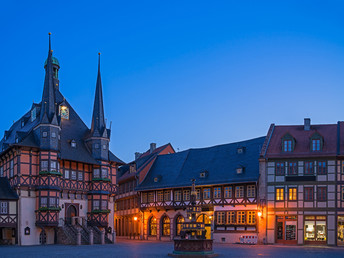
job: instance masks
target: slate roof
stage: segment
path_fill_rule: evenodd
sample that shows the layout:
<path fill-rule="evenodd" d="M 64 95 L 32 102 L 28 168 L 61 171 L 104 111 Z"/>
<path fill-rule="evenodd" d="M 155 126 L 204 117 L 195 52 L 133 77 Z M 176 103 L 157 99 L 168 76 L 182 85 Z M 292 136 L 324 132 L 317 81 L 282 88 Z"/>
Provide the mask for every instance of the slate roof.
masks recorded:
<path fill-rule="evenodd" d="M 256 182 L 259 177 L 259 156 L 265 137 L 261 137 L 249 140 L 199 149 L 191 149 L 173 154 L 158 156 L 143 182 L 137 188 L 138 191 L 146 190 L 168 188 L 185 187 L 191 185 L 191 179 L 196 179 L 196 185 L 210 185 L 228 183 Z M 244 168 L 244 174 L 237 174 L 236 169 L 240 167 Z M 200 178 L 200 173 L 206 171 L 209 175 L 205 178 Z M 245 151 L 241 154 L 236 153 L 239 147 L 244 147 Z M 154 182 L 155 177 L 159 178 L 158 182 Z"/>
<path fill-rule="evenodd" d="M 124 165 L 119 168 L 119 172 L 118 183 L 122 182 L 139 174 L 145 166 L 147 164 L 162 151 L 168 146 L 172 144 L 168 143 L 155 149 L 152 153 L 148 150 L 140 155 L 140 157 L 126 165 Z M 136 173 L 130 173 L 130 164 L 132 164 L 135 163 L 136 165 Z"/>
<path fill-rule="evenodd" d="M 0 199 L 3 200 L 16 200 L 19 198 L 17 194 L 11 187 L 7 178 L 5 177 L 0 177 Z"/>
<path fill-rule="evenodd" d="M 52 70 L 50 62 L 51 62 L 50 39 L 49 40 L 49 51 L 48 60 L 49 68 L 46 72 L 42 101 L 41 103 L 34 103 L 29 111 L 22 116 L 19 120 L 15 122 L 0 141 L 0 155 L 12 146 L 22 146 L 39 148 L 39 144 L 36 140 L 33 130 L 39 123 L 46 123 L 42 119 L 47 116 L 42 114 L 50 111 L 52 113 L 46 122 L 50 122 L 48 120 L 52 120 L 61 125 L 61 139 L 60 158 L 66 160 L 77 161 L 92 164 L 99 164 L 99 162 L 93 158 L 91 152 L 85 144 L 85 138 L 89 134 L 90 130 L 81 119 L 72 107 L 56 87 L 52 88 Z M 55 116 L 58 110 L 51 111 L 49 106 L 52 100 L 54 103 L 54 110 L 61 104 L 66 105 L 69 109 L 69 120 L 61 120 Z M 120 164 L 126 164 L 110 151 L 109 152 L 109 161 L 116 162 Z M 36 119 L 31 122 L 31 110 L 36 107 Z M 70 143 L 73 139 L 76 143 L 76 148 L 73 148 Z M 41 109 L 42 105 L 44 99 L 44 110 Z M 97 91 L 101 90 L 97 84 Z M 24 122 L 24 126 L 22 126 L 22 122 Z M 55 107 L 55 100 L 57 105 Z"/>
<path fill-rule="evenodd" d="M 282 125 L 276 126 L 272 123 L 271 129 L 267 137 L 268 142 L 266 152 L 262 155 L 267 158 L 294 158 L 326 156 L 335 156 L 337 153 L 338 133 L 338 124 L 326 124 L 316 125 L 318 124 L 311 125 L 310 130 L 304 130 L 304 125 Z M 311 137 L 315 134 L 320 134 L 323 138 L 323 146 L 322 151 L 318 152 L 314 152 L 310 150 L 310 145 Z M 295 149 L 291 152 L 282 152 L 282 138 L 287 134 L 291 135 L 295 140 Z"/>

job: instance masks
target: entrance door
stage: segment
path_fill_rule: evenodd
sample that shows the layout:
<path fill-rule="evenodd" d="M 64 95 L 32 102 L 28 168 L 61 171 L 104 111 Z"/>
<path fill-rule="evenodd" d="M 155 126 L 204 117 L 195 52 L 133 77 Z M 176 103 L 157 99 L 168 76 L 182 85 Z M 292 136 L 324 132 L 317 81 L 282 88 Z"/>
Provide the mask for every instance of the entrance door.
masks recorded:
<path fill-rule="evenodd" d="M 206 239 L 211 239 L 211 221 L 207 215 L 206 214 L 202 214 L 197 218 L 197 222 L 203 222 L 205 225 L 206 235 Z"/>
<path fill-rule="evenodd" d="M 67 207 L 66 214 L 66 223 L 68 224 L 72 224 L 72 218 L 77 216 L 77 210 L 75 206 L 74 205 L 70 205 Z"/>
<path fill-rule="evenodd" d="M 276 225 L 277 223 L 276 232 L 276 243 L 293 244 L 297 244 L 297 236 L 296 232 L 297 226 L 297 220 L 296 216 L 276 216 Z"/>

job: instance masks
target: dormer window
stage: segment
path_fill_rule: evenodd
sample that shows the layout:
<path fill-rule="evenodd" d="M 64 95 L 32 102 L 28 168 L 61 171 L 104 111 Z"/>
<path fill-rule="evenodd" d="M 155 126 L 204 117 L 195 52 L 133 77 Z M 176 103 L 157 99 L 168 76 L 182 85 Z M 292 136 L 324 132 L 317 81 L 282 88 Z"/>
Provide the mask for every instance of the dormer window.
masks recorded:
<path fill-rule="evenodd" d="M 33 122 L 36 118 L 36 108 L 33 108 L 31 111 L 31 122 Z"/>
<path fill-rule="evenodd" d="M 25 125 L 25 121 L 23 121 L 25 120 L 21 121 L 21 127 L 23 128 Z"/>
<path fill-rule="evenodd" d="M 59 115 L 60 115 L 62 119 L 64 119 L 68 120 L 69 118 L 69 109 L 68 107 L 64 105 L 60 105 L 59 110 Z"/>
<path fill-rule="evenodd" d="M 135 164 L 131 164 L 130 167 L 130 173 L 134 173 L 136 169 L 136 165 Z"/>
<path fill-rule="evenodd" d="M 72 148 L 76 148 L 76 141 L 74 140 L 71 141 L 71 146 Z"/>
<path fill-rule="evenodd" d="M 208 175 L 208 171 L 204 171 L 200 172 L 200 173 L 199 177 L 202 178 L 206 178 Z"/>
<path fill-rule="evenodd" d="M 236 173 L 239 174 L 243 174 L 244 170 L 244 168 L 243 167 L 239 167 L 236 169 Z"/>
<path fill-rule="evenodd" d="M 320 134 L 316 133 L 315 133 L 311 136 L 310 141 L 310 145 L 311 145 L 310 147 L 311 151 L 322 151 L 323 143 L 323 138 Z"/>
<path fill-rule="evenodd" d="M 295 142 L 294 138 L 289 134 L 285 134 L 287 135 L 283 136 L 282 141 L 282 151 L 285 152 L 292 152 L 294 150 Z"/>
<path fill-rule="evenodd" d="M 19 139 L 17 135 L 15 138 L 15 143 L 18 143 L 19 141 Z"/>
<path fill-rule="evenodd" d="M 243 154 L 245 151 L 245 147 L 241 147 L 237 148 L 237 154 Z"/>
<path fill-rule="evenodd" d="M 159 176 L 154 177 L 154 182 L 156 183 L 161 181 L 162 176 L 161 175 L 157 175 Z"/>

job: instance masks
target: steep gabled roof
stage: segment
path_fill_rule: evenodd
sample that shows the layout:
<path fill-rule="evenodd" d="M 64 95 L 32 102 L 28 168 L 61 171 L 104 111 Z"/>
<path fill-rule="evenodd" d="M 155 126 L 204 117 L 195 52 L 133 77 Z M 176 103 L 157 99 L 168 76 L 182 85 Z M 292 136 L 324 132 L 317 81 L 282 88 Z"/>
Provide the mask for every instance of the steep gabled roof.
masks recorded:
<path fill-rule="evenodd" d="M 12 188 L 10 185 L 8 180 L 7 177 L 0 177 L 0 200 L 16 200 L 19 198 L 17 194 Z"/>
<path fill-rule="evenodd" d="M 261 137 L 245 141 L 198 149 L 191 149 L 173 154 L 158 156 L 143 182 L 137 188 L 137 190 L 145 190 L 178 187 L 191 186 L 191 179 L 196 179 L 196 185 L 208 185 L 228 183 L 257 182 L 259 175 L 259 154 L 266 137 Z M 244 168 L 243 174 L 237 174 L 237 168 Z M 200 178 L 200 172 L 206 172 L 207 176 L 204 178 Z M 237 148 L 243 148 L 243 153 L 238 153 Z M 155 182 L 155 178 L 160 179 Z"/>

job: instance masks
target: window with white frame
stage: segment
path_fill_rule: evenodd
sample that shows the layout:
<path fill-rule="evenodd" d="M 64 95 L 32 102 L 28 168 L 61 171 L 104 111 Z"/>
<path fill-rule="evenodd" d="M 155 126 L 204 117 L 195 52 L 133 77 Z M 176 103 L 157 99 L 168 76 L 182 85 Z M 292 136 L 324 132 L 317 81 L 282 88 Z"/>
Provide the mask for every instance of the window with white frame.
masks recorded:
<path fill-rule="evenodd" d="M 227 224 L 236 224 L 236 215 L 235 217 L 236 212 L 234 211 L 228 211 L 227 214 Z"/>
<path fill-rule="evenodd" d="M 190 199 L 190 190 L 184 190 L 183 193 L 183 200 L 185 201 L 189 201 Z"/>
<path fill-rule="evenodd" d="M 56 197 L 50 197 L 49 200 L 49 207 L 51 208 L 55 208 L 56 206 Z"/>
<path fill-rule="evenodd" d="M 243 198 L 244 196 L 244 186 L 236 186 L 235 191 L 235 197 L 238 198 Z"/>
<path fill-rule="evenodd" d="M 203 199 L 210 199 L 210 188 L 206 188 L 204 189 L 203 190 Z"/>
<path fill-rule="evenodd" d="M 100 176 L 100 169 L 96 168 L 97 169 L 93 169 L 93 178 L 99 178 Z"/>
<path fill-rule="evenodd" d="M 57 169 L 57 162 L 55 161 L 51 161 L 50 164 L 50 171 L 56 171 Z"/>
<path fill-rule="evenodd" d="M 72 180 L 76 180 L 77 177 L 76 172 L 77 171 L 71 171 L 71 178 Z"/>
<path fill-rule="evenodd" d="M 48 161 L 46 160 L 42 161 L 41 162 L 41 171 L 48 171 Z"/>
<path fill-rule="evenodd" d="M 8 214 L 8 202 L 0 202 L 0 214 Z"/>
<path fill-rule="evenodd" d="M 248 211 L 247 214 L 247 223 L 250 224 L 255 224 L 256 222 L 256 211 Z"/>
<path fill-rule="evenodd" d="M 217 224 L 225 224 L 225 217 L 226 219 L 225 215 L 225 212 L 220 211 L 222 212 L 217 212 L 217 216 L 216 220 Z"/>
<path fill-rule="evenodd" d="M 232 198 L 232 187 L 225 187 L 224 190 L 224 198 Z"/>
<path fill-rule="evenodd" d="M 248 185 L 247 188 L 247 197 L 250 198 L 254 198 L 256 195 L 255 190 L 256 192 L 256 188 L 255 185 Z"/>
<path fill-rule="evenodd" d="M 106 168 L 102 168 L 101 172 L 102 170 L 102 174 L 101 177 L 104 178 L 108 178 L 108 169 Z"/>
<path fill-rule="evenodd" d="M 175 191 L 174 192 L 174 201 L 181 201 L 181 190 L 177 190 Z"/>
<path fill-rule="evenodd" d="M 245 211 L 238 211 L 237 214 L 237 224 L 245 224 L 246 218 L 246 216 Z"/>
<path fill-rule="evenodd" d="M 83 172 L 79 171 L 81 172 L 78 172 L 78 179 L 79 181 L 83 181 Z"/>
<path fill-rule="evenodd" d="M 65 170 L 64 173 L 64 177 L 67 179 L 71 178 L 70 177 L 69 171 L 70 172 L 69 170 Z"/>
<path fill-rule="evenodd" d="M 40 200 L 40 207 L 47 207 L 47 197 L 41 197 Z"/>
<path fill-rule="evenodd" d="M 93 200 L 93 210 L 99 210 L 100 208 L 100 201 L 98 200 Z"/>

